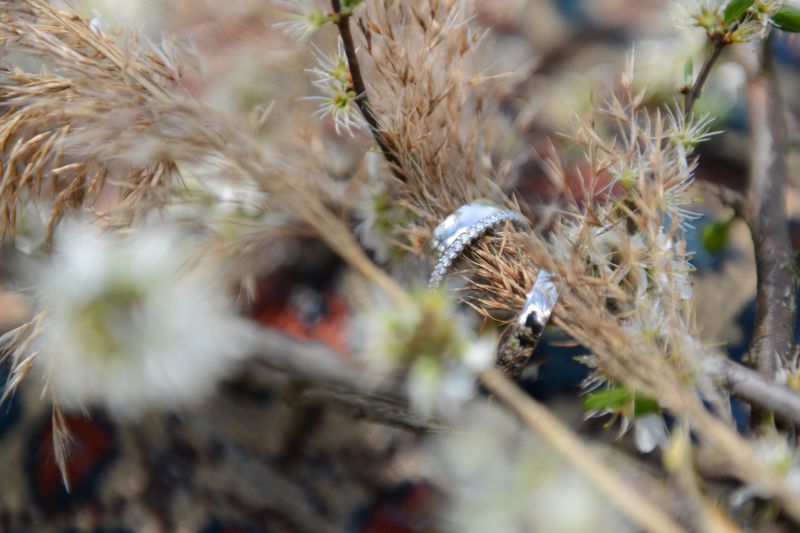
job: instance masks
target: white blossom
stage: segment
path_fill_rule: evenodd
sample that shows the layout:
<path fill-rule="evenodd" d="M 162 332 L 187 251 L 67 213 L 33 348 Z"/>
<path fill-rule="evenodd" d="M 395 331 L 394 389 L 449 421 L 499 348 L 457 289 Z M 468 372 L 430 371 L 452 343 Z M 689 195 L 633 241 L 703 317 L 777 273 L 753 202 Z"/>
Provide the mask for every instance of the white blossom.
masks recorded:
<path fill-rule="evenodd" d="M 332 22 L 331 17 L 325 13 L 317 3 L 312 0 L 284 0 L 278 3 L 285 5 L 290 11 L 283 13 L 286 20 L 276 23 L 275 27 L 282 29 L 292 38 L 299 41 L 307 38 L 315 31 L 324 25 Z"/>
<path fill-rule="evenodd" d="M 645 415 L 635 417 L 633 421 L 634 431 L 634 441 L 638 450 L 643 453 L 649 453 L 653 451 L 657 448 L 665 446 L 669 440 L 669 433 L 666 423 L 662 414 L 658 413 L 649 413 Z"/>
<path fill-rule="evenodd" d="M 547 446 L 539 442 L 504 411 L 493 405 L 475 402 L 454 422 L 452 433 L 436 440 L 431 453 L 431 471 L 434 480 L 447 496 L 447 504 L 443 511 L 443 530 L 464 533 L 523 533 L 529 531 L 555 533 L 601 531 L 632 531 L 610 504 L 581 476 L 562 462 Z"/>
<path fill-rule="evenodd" d="M 198 401 L 211 391 L 217 382 L 248 349 L 250 326 L 236 315 L 224 291 L 215 284 L 214 270 L 187 264 L 189 248 L 185 236 L 163 229 L 141 229 L 127 235 L 101 234 L 97 229 L 77 224 L 66 224 L 58 235 L 55 253 L 50 264 L 42 268 L 39 301 L 45 313 L 42 330 L 36 341 L 37 356 L 35 360 L 55 398 L 68 408 L 102 404 L 119 416 L 134 416 L 149 408 L 175 408 Z"/>
<path fill-rule="evenodd" d="M 793 491 L 800 492 L 800 455 L 797 450 L 791 447 L 785 439 L 776 433 L 767 433 L 756 440 L 753 447 L 757 461 L 780 476 Z M 768 498 L 772 496 L 770 489 L 762 485 L 750 484 L 739 488 L 731 494 L 731 505 L 738 507 L 753 498 Z"/>
<path fill-rule="evenodd" d="M 311 82 L 314 86 L 322 91 L 324 95 L 307 97 L 303 99 L 318 102 L 321 106 L 312 114 L 321 118 L 329 116 L 333 119 L 335 130 L 339 135 L 343 131 L 353 137 L 353 129 L 367 131 L 369 128 L 357 108 L 356 100 L 364 96 L 355 93 L 350 76 L 349 67 L 341 40 L 339 40 L 336 54 L 328 56 L 318 49 L 314 52 L 319 66 L 306 70 L 317 78 Z"/>
<path fill-rule="evenodd" d="M 448 417 L 455 415 L 475 395 L 477 375 L 493 364 L 497 340 L 493 335 L 478 336 L 465 316 L 457 312 L 452 302 L 444 292 L 432 291 L 414 293 L 411 301 L 406 305 L 370 312 L 361 319 L 365 341 L 363 352 L 369 367 L 382 378 L 393 374 L 403 376 L 412 408 L 424 416 L 441 415 Z"/>

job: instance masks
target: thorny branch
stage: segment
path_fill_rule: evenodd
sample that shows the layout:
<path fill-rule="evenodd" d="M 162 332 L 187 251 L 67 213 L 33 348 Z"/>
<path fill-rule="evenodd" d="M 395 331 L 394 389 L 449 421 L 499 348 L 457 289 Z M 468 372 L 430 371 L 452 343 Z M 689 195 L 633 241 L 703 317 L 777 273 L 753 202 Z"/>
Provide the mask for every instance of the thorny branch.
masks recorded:
<path fill-rule="evenodd" d="M 396 177 L 403 180 L 400 161 L 397 156 L 397 150 L 390 139 L 386 137 L 380 126 L 377 116 L 370 104 L 360 67 L 350 26 L 350 12 L 342 12 L 340 0 L 332 0 L 332 8 L 336 16 L 336 24 L 340 34 L 347 59 L 352 87 L 356 95 L 355 100 L 374 138 Z"/>
<path fill-rule="evenodd" d="M 760 373 L 770 379 L 781 379 L 786 364 L 793 355 L 796 296 L 796 280 L 793 271 L 794 258 L 791 246 L 786 216 L 785 197 L 786 177 L 785 142 L 786 134 L 775 76 L 770 60 L 769 40 L 764 45 L 762 63 L 758 71 L 750 75 L 746 92 L 749 111 L 751 134 L 750 178 L 747 193 L 746 210 L 755 250 L 757 277 L 757 295 L 755 328 L 750 350 L 751 359 Z"/>

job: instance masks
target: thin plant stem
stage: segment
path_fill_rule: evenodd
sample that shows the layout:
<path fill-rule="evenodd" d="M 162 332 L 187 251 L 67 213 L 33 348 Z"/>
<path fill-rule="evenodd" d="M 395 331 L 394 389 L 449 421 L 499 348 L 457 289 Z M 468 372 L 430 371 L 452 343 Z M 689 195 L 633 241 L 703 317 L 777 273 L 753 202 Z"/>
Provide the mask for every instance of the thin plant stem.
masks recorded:
<path fill-rule="evenodd" d="M 702 89 L 707 80 L 712 69 L 724 49 L 728 43 L 722 38 L 714 39 L 714 45 L 711 53 L 702 66 L 700 72 L 693 85 L 686 90 L 684 104 L 684 113 L 687 117 L 691 115 L 694 106 L 697 100 L 701 96 Z"/>
<path fill-rule="evenodd" d="M 370 103 L 361 70 L 350 26 L 350 13 L 341 11 L 340 0 L 332 0 L 332 9 L 337 14 L 336 24 L 340 34 L 347 59 L 350 73 L 352 88 L 356 95 L 355 100 L 358 107 L 383 155 L 389 163 L 393 173 L 400 179 L 404 179 L 402 174 L 400 161 L 398 157 L 396 148 L 381 128 L 377 115 Z"/>
<path fill-rule="evenodd" d="M 493 369 L 485 371 L 481 374 L 481 380 L 488 390 L 511 409 L 530 427 L 572 466 L 586 477 L 608 498 L 635 523 L 646 531 L 670 533 L 685 531 L 676 521 L 651 501 L 625 483 L 611 468 L 595 456 L 594 452 L 563 424 L 544 406 L 527 395 L 498 371 Z"/>

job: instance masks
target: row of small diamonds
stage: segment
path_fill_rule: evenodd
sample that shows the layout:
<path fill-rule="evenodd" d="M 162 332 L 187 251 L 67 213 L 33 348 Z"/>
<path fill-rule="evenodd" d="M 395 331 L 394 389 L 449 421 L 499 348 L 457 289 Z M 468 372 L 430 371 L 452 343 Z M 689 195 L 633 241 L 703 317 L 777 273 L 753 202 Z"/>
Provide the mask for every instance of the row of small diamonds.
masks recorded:
<path fill-rule="evenodd" d="M 510 210 L 504 210 L 493 214 L 479 221 L 471 226 L 465 231 L 452 243 L 444 251 L 431 275 L 429 282 L 429 290 L 437 289 L 441 284 L 447 272 L 455 261 L 466 249 L 472 242 L 490 230 L 508 221 L 523 225 L 525 224 L 525 219 L 517 212 Z"/>

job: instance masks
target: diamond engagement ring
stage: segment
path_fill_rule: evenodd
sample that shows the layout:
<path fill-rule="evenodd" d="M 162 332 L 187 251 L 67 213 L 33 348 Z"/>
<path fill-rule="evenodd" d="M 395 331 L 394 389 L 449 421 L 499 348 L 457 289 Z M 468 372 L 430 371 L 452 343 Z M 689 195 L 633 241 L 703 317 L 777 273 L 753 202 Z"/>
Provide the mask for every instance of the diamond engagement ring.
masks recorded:
<path fill-rule="evenodd" d="M 475 240 L 507 222 L 511 222 L 521 227 L 526 226 L 526 219 L 516 211 L 502 208 L 487 200 L 479 200 L 463 205 L 442 221 L 434 230 L 429 245 L 437 259 L 437 263 L 429 279 L 429 289 L 437 289 L 441 284 L 445 276 L 454 263 Z"/>

